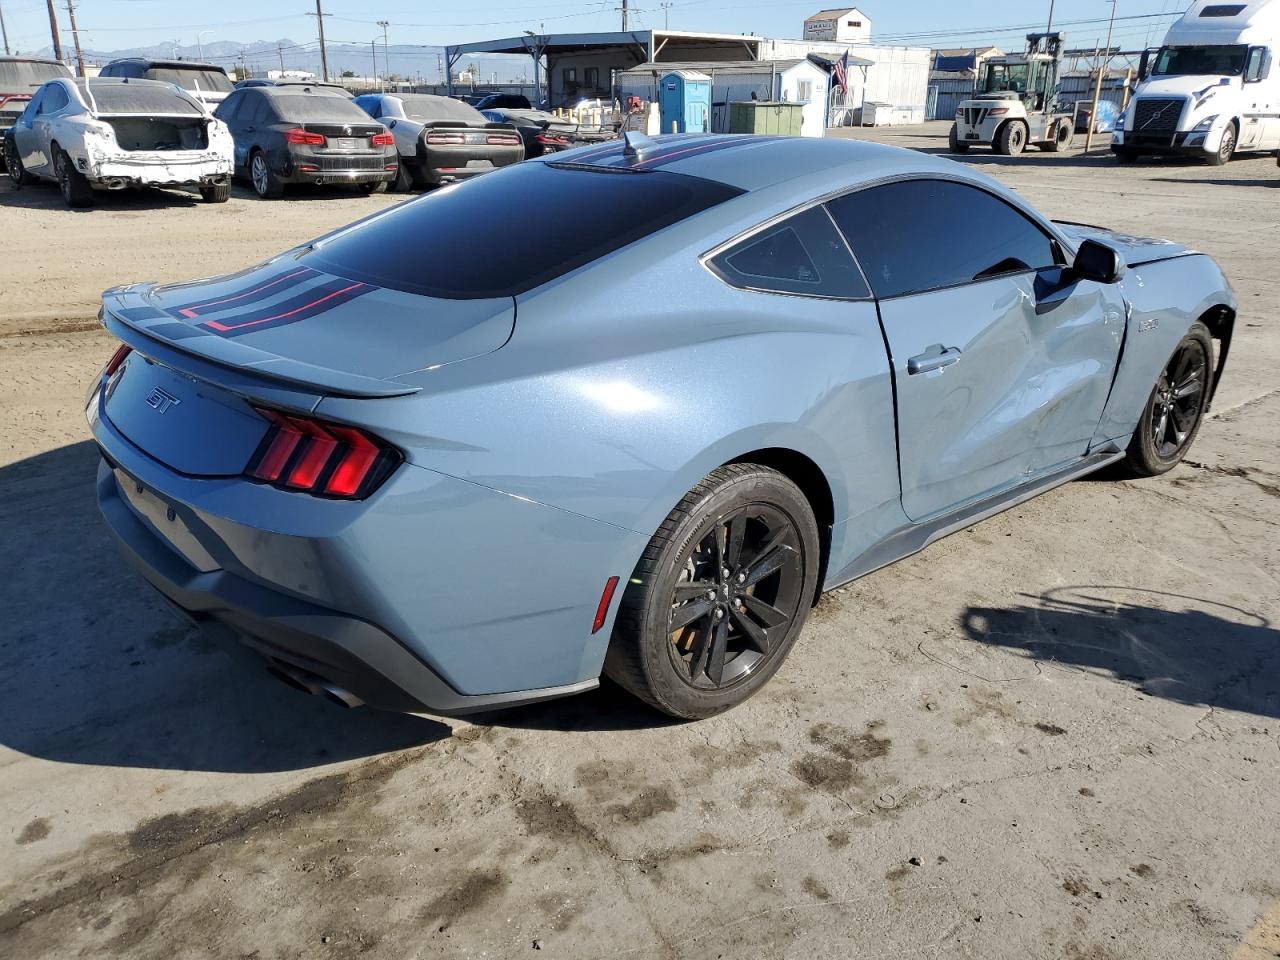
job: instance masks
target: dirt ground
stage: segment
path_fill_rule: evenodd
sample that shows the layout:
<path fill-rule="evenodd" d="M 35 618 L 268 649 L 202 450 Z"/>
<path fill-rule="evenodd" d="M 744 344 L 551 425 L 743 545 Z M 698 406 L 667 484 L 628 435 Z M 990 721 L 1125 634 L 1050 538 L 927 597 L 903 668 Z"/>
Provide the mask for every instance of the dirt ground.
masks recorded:
<path fill-rule="evenodd" d="M 174 618 L 117 558 L 97 516 L 91 483 L 96 460 L 80 410 L 85 387 L 112 347 L 93 322 L 100 289 L 126 280 L 181 279 L 233 270 L 394 200 L 331 192 L 264 204 L 242 192 L 218 208 L 176 193 L 104 197 L 93 212 L 66 212 L 54 190 L 0 188 L 0 236 L 6 237 L 0 359 L 0 956 L 16 958 L 354 957 L 769 958 L 1276 958 L 1280 953 L 1280 521 L 1280 335 L 1280 172 L 1271 158 L 1244 159 L 1221 169 L 1173 161 L 1120 169 L 1106 157 L 1029 155 L 1015 162 L 976 152 L 967 159 L 1013 186 L 1051 215 L 1186 241 L 1219 259 L 1241 301 L 1235 349 L 1216 407 L 1187 463 L 1162 480 L 1075 482 L 824 598 L 778 678 L 745 707 L 701 724 L 668 724 L 614 690 L 462 722 L 337 709 L 223 655 Z M 876 133 L 903 146 L 940 151 L 946 128 L 935 125 Z"/>

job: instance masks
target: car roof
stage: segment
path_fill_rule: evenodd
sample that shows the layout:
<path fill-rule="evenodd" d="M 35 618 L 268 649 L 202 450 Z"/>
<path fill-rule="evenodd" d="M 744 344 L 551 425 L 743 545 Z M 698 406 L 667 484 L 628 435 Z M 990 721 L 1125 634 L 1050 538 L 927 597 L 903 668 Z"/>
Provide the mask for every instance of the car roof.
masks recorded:
<path fill-rule="evenodd" d="M 151 68 L 157 67 L 171 69 L 186 69 L 205 70 L 226 73 L 225 68 L 219 65 L 194 61 L 157 59 L 142 57 L 125 57 L 111 60 L 106 66 L 123 63 L 132 63 L 141 64 Z"/>

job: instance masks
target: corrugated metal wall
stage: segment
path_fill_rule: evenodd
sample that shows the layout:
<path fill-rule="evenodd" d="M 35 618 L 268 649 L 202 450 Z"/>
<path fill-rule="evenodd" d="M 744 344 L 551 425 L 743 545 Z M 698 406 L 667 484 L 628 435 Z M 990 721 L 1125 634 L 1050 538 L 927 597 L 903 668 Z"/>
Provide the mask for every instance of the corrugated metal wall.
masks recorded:
<path fill-rule="evenodd" d="M 959 105 L 962 101 L 973 96 L 975 81 L 971 78 L 948 78 L 931 81 L 930 85 L 932 110 L 928 118 L 932 120 L 953 120 Z"/>
<path fill-rule="evenodd" d="M 1073 75 L 1061 78 L 1059 88 L 1059 100 L 1069 108 L 1077 101 L 1092 102 L 1096 76 Z M 1118 108 L 1125 102 L 1126 88 L 1126 81 L 1124 77 L 1106 77 L 1103 83 L 1101 99 L 1112 102 Z"/>
<path fill-rule="evenodd" d="M 974 95 L 974 80 L 966 78 L 941 78 L 930 81 L 929 99 L 931 108 L 928 118 L 934 120 L 952 120 L 960 103 Z M 1061 78 L 1058 90 L 1058 97 L 1065 110 L 1072 111 L 1075 102 L 1080 101 L 1091 103 L 1094 89 L 1095 77 L 1083 75 L 1072 75 Z M 1109 77 L 1104 80 L 1101 99 L 1112 102 L 1119 108 L 1125 102 L 1126 82 L 1124 77 Z"/>

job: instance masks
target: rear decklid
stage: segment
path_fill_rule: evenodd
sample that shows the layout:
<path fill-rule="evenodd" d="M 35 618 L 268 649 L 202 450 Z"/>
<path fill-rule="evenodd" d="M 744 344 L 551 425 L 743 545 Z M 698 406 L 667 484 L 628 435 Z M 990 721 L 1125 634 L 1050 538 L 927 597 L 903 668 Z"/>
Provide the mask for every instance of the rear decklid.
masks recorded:
<path fill-rule="evenodd" d="M 105 292 L 103 323 L 120 338 L 144 354 L 184 354 L 258 378 L 308 388 L 320 394 L 374 398 L 417 393 L 420 387 L 401 378 L 422 370 L 489 353 L 505 344 L 514 326 L 514 300 L 509 297 L 463 300 L 448 300 L 387 288 L 367 279 L 350 279 L 302 262 L 296 253 L 282 256 L 240 273 L 191 283 L 134 285 Z"/>

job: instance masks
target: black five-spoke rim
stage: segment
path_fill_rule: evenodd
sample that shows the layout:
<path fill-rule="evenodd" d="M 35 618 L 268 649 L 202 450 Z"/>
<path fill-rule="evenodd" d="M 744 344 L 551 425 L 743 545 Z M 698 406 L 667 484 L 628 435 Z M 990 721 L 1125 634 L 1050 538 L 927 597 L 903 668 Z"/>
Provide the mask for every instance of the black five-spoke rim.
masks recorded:
<path fill-rule="evenodd" d="M 708 524 L 693 543 L 672 596 L 668 621 L 669 651 L 678 673 L 693 687 L 703 689 L 723 689 L 741 681 L 779 649 L 801 606 L 804 573 L 802 546 L 796 523 L 779 508 L 751 503 Z"/>
<path fill-rule="evenodd" d="M 1158 456 L 1165 460 L 1175 457 L 1184 450 L 1199 418 L 1205 397 L 1205 385 L 1208 366 L 1208 360 L 1202 344 L 1192 340 L 1183 344 L 1174 355 L 1163 372 L 1156 386 L 1151 410 L 1150 425 L 1153 446 Z"/>

